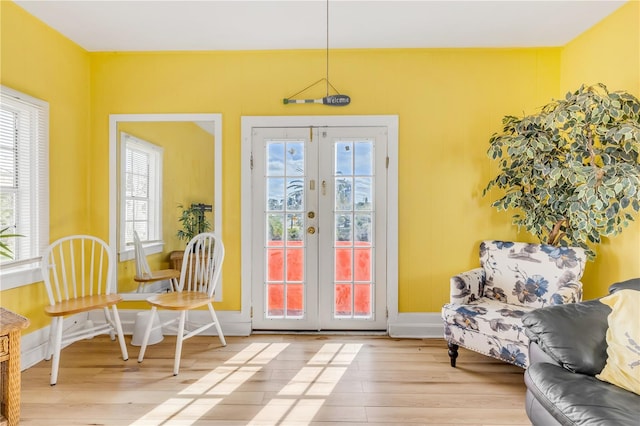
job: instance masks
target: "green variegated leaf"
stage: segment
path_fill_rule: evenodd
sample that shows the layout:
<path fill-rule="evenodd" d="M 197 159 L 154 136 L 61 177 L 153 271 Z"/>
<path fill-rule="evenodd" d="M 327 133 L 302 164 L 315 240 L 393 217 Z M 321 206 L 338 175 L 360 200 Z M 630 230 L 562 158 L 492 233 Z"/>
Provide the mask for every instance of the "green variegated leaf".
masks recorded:
<path fill-rule="evenodd" d="M 522 214 L 512 216 L 514 224 L 522 226 L 543 241 L 550 239 L 548 233 L 559 219 L 566 217 L 570 222 L 562 228 L 567 235 L 557 240 L 557 244 L 585 246 L 593 254 L 586 242 L 598 243 L 601 235 L 616 235 L 631 221 L 635 219 L 640 207 L 638 198 L 640 182 L 640 104 L 634 96 L 625 92 L 609 92 L 603 84 L 582 86 L 574 92 L 569 92 L 564 100 L 553 101 L 543 107 L 540 113 L 523 117 L 507 116 L 503 117 L 503 132 L 492 135 L 488 152 L 490 158 L 499 159 L 499 174 L 484 187 L 483 196 L 495 185 L 508 194 L 491 205 L 498 209 L 514 209 Z"/>

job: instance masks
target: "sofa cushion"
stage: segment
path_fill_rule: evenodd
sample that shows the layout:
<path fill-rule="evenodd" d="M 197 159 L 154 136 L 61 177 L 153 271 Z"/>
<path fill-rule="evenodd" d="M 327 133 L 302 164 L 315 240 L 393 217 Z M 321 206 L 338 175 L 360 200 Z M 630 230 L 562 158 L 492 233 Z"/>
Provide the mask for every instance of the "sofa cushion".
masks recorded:
<path fill-rule="evenodd" d="M 597 378 L 608 382 L 640 395 L 640 318 L 638 310 L 640 309 L 640 292 L 634 290 L 623 289 L 599 300 L 612 309 L 607 319 L 608 325 L 606 336 L 608 357 L 604 368 Z"/>
<path fill-rule="evenodd" d="M 523 324 L 526 333 L 530 340 L 538 345 L 559 364 L 570 371 L 594 376 L 602 370 L 606 362 L 606 334 L 608 327 L 606 319 L 611 309 L 597 300 L 592 300 L 581 303 L 551 306 L 540 309 L 535 309 L 523 316 Z M 576 332 L 576 330 L 584 330 L 584 333 Z"/>
<path fill-rule="evenodd" d="M 516 304 L 536 307 L 564 303 L 563 294 L 557 294 L 559 290 L 568 287 L 581 287 L 578 283 L 584 271 L 586 256 L 584 249 L 576 247 L 557 247 L 544 244 L 534 244 L 518 242 L 492 241 L 483 241 L 480 246 L 480 263 L 485 273 L 486 281 L 483 296 L 511 304 Z"/>
<path fill-rule="evenodd" d="M 524 332 L 521 317 L 532 308 L 515 305 L 510 305 L 494 300 L 482 298 L 464 305 L 446 304 L 442 310 L 442 315 L 445 325 L 445 337 L 447 341 L 452 342 L 473 350 L 506 361 L 526 369 L 529 363 L 527 355 L 529 341 Z"/>
<path fill-rule="evenodd" d="M 546 363 L 537 363 L 529 366 L 525 373 L 525 381 L 527 388 L 546 409 L 563 425 L 621 425 L 637 426 L 640 418 L 640 397 L 633 393 L 599 380 L 594 377 L 570 372 L 561 367 Z"/>
<path fill-rule="evenodd" d="M 445 323 L 471 329 L 487 336 L 495 336 L 502 340 L 521 341 L 527 341 L 522 324 L 522 317 L 532 308 L 510 305 L 495 300 L 485 299 L 483 298 L 464 305 L 449 304 L 444 306 L 442 314 Z"/>

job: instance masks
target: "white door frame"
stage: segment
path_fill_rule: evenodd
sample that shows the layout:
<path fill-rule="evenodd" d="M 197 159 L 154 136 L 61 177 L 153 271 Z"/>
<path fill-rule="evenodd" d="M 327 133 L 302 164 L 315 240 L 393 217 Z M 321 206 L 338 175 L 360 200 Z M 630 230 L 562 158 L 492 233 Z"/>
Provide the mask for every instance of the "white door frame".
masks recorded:
<path fill-rule="evenodd" d="M 252 216 L 251 165 L 252 131 L 253 127 L 386 127 L 388 132 L 388 152 L 389 158 L 387 183 L 388 187 L 387 200 L 387 278 L 387 308 L 388 312 L 387 325 L 398 318 L 398 153 L 398 115 L 356 116 L 346 116 L 242 116 L 241 121 L 241 295 L 241 317 L 251 322 L 252 262 Z"/>

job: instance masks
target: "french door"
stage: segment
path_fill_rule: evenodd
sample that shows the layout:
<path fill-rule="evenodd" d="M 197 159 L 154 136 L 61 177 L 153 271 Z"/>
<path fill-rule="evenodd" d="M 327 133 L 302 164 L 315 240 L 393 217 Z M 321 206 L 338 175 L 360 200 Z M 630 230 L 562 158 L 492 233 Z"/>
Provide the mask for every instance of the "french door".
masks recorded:
<path fill-rule="evenodd" d="M 252 325 L 254 329 L 280 330 L 386 330 L 386 184 L 387 140 L 386 127 L 299 127 L 295 128 L 253 128 L 252 137 Z"/>

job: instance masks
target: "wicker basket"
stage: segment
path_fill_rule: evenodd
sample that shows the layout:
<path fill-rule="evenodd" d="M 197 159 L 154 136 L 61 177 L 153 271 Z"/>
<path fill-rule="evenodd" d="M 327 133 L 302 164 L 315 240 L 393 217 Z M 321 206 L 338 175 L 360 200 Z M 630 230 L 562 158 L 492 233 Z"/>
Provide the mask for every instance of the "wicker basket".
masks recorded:
<path fill-rule="evenodd" d="M 20 416 L 21 371 L 20 370 L 20 346 L 21 330 L 29 326 L 29 320 L 4 308 L 0 307 L 0 411 L 0 425 L 5 425 L 11 426 L 18 425 Z"/>

